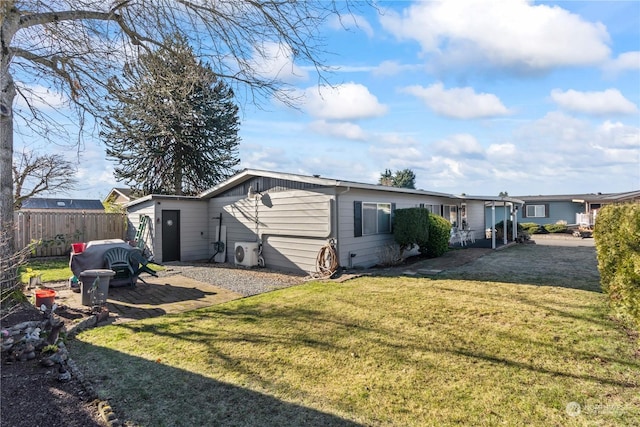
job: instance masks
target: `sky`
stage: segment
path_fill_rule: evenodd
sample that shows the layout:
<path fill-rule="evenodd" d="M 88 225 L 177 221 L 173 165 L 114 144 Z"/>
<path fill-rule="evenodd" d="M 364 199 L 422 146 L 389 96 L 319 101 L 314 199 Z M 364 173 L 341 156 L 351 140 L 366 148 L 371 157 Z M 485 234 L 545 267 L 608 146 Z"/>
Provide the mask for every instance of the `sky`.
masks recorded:
<path fill-rule="evenodd" d="M 379 1 L 375 7 L 360 8 L 354 16 L 331 20 L 318 31 L 326 40 L 325 63 L 333 70 L 326 76 L 332 87 L 319 86 L 316 72 L 293 61 L 286 47 L 273 46 L 274 60 L 260 64 L 263 74 L 276 76 L 293 85 L 301 101 L 297 109 L 269 99 L 258 107 L 241 102 L 240 167 L 309 175 L 376 184 L 384 171 L 410 169 L 416 174 L 416 189 L 454 194 L 497 195 L 505 190 L 510 196 L 626 192 L 640 189 L 640 1 L 586 1 L 460 0 L 454 1 Z M 76 191 L 64 193 L 66 197 L 103 199 L 113 187 L 125 187 L 113 178 L 114 164 L 106 159 L 97 131 L 85 138 L 81 152 L 45 142 L 42 149 L 65 153 L 78 166 Z M 24 141 L 16 136 L 16 152 Z"/>

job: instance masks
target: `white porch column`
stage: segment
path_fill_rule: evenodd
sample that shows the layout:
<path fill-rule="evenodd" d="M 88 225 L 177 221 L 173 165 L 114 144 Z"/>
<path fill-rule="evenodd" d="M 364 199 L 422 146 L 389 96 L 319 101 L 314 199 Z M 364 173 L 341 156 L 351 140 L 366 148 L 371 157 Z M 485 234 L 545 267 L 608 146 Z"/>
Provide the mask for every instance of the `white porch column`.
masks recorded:
<path fill-rule="evenodd" d="M 507 210 L 507 203 L 503 201 L 504 205 L 504 212 L 503 231 L 503 244 L 506 245 L 508 240 L 508 231 L 507 224 L 509 216 L 508 217 Z"/>
<path fill-rule="evenodd" d="M 517 241 L 518 234 L 517 231 L 517 208 L 515 203 L 512 204 L 513 220 L 513 241 Z"/>
<path fill-rule="evenodd" d="M 496 223 L 495 206 L 495 201 L 492 201 L 491 212 L 491 218 L 492 218 L 490 226 L 492 243 L 492 249 L 496 249 L 496 235 L 495 230 L 494 228 Z"/>

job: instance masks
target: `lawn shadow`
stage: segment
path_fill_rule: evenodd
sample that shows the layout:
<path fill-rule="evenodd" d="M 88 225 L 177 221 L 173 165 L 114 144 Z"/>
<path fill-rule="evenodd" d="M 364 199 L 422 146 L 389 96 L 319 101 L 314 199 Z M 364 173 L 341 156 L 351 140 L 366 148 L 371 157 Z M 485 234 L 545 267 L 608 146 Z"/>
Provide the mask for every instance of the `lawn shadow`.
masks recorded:
<path fill-rule="evenodd" d="M 133 287 L 111 287 L 109 290 L 108 298 L 112 300 L 123 302 L 129 304 L 137 304 L 160 305 L 178 302 L 203 299 L 207 296 L 216 295 L 216 292 L 211 291 L 207 291 L 193 287 L 189 287 L 175 286 L 168 283 L 161 284 L 153 283 L 139 283 Z"/>
<path fill-rule="evenodd" d="M 117 417 L 125 422 L 137 425 L 232 425 L 241 426 L 258 425 L 268 427 L 290 425 L 355 427 L 359 424 L 334 415 L 293 403 L 286 402 L 265 394 L 219 381 L 163 364 L 163 360 L 151 361 L 119 352 L 95 346 L 75 340 L 72 344 L 75 361 L 98 394 L 106 394 Z"/>

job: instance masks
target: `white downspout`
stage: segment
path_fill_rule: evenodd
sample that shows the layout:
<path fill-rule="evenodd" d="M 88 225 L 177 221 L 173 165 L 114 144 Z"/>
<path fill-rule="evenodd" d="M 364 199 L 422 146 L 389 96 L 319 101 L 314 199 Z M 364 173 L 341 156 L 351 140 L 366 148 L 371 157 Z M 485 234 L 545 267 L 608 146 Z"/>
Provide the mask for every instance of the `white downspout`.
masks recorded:
<path fill-rule="evenodd" d="M 340 249 L 341 243 L 339 235 L 340 231 L 340 224 L 338 219 L 339 217 L 339 198 L 350 191 L 350 186 L 347 186 L 346 190 L 336 194 L 336 199 L 335 219 L 332 219 L 335 223 L 336 248 L 335 248 L 338 261 L 338 265 L 340 265 Z M 349 255 L 349 267 L 353 259 Z"/>

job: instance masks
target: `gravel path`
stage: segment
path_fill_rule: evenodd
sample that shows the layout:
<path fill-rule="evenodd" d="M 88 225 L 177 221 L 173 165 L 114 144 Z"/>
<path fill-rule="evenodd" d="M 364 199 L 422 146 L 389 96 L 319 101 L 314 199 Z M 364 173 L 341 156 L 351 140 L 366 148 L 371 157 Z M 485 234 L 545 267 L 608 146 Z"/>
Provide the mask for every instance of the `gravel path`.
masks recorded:
<path fill-rule="evenodd" d="M 166 269 L 159 272 L 159 276 L 178 274 L 204 283 L 208 283 L 240 294 L 244 296 L 250 296 L 303 283 L 310 278 L 307 276 L 278 272 L 268 269 L 250 269 L 240 268 L 227 264 L 170 263 L 165 265 Z"/>

